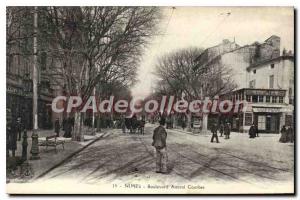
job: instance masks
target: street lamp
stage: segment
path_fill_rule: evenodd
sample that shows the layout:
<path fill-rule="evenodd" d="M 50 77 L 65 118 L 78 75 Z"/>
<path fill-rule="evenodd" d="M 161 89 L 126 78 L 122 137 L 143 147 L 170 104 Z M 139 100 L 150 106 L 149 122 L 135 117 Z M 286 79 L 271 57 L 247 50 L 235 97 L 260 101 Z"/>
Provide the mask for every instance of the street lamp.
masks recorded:
<path fill-rule="evenodd" d="M 39 155 L 38 140 L 38 136 L 33 127 L 32 140 L 31 152 L 31 156 L 30 159 L 33 160 L 40 159 Z M 33 84 L 31 79 L 30 78 L 29 73 L 26 73 L 24 76 L 23 80 L 24 92 L 27 93 L 27 94 L 32 92 L 33 88 Z M 28 128 L 29 126 L 29 117 L 30 116 L 26 115 L 26 120 L 24 120 L 27 124 Z M 29 112 L 30 109 L 26 109 L 26 112 Z"/>

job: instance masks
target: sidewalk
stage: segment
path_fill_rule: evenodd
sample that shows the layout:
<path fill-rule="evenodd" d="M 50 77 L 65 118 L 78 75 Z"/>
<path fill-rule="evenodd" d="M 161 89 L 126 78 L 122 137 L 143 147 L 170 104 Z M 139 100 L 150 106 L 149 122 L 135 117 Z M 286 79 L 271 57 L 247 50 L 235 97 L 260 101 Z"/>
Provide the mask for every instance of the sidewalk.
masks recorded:
<path fill-rule="evenodd" d="M 30 160 L 30 153 L 32 142 L 31 134 L 32 136 L 32 131 L 27 131 L 28 140 L 27 155 L 28 161 L 31 166 L 33 170 L 33 177 L 29 181 L 37 178 L 41 176 L 45 173 L 58 165 L 62 164 L 64 161 L 99 139 L 107 136 L 108 130 L 102 130 L 102 132 L 94 135 L 84 135 L 84 141 L 82 142 L 72 141 L 71 138 L 58 137 L 58 140 L 65 140 L 64 150 L 61 145 L 57 146 L 57 153 L 54 147 L 48 147 L 47 151 L 46 148 L 47 147 L 39 146 L 39 152 L 40 160 Z M 38 130 L 39 140 L 42 140 L 46 138 L 46 136 L 54 135 L 54 130 Z M 16 155 L 21 157 L 22 153 L 22 140 L 17 142 L 17 148 Z M 10 182 L 22 182 L 25 180 L 17 179 L 11 179 Z M 63 135 L 63 131 L 61 131 L 59 135 Z"/>

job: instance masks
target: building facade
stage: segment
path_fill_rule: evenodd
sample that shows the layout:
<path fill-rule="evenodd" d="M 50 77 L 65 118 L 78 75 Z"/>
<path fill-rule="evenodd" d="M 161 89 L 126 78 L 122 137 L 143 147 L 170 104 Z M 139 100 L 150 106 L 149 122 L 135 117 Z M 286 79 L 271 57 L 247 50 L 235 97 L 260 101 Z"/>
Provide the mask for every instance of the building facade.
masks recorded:
<path fill-rule="evenodd" d="M 6 77 L 6 108 L 10 110 L 12 119 L 15 120 L 20 116 L 24 124 L 27 129 L 32 129 L 33 125 L 32 109 L 33 99 L 32 76 L 32 72 L 30 66 L 25 64 L 29 62 L 28 60 L 19 55 L 15 55 L 13 59 L 10 59 L 10 63 L 7 64 Z M 44 129 L 48 129 L 52 128 L 54 119 L 53 118 L 51 108 L 51 104 L 53 97 L 53 93 L 54 91 L 49 80 L 46 77 L 48 77 L 42 74 L 45 72 L 41 72 L 39 77 L 38 86 L 38 127 Z M 26 60 L 24 63 L 24 58 Z"/>
<path fill-rule="evenodd" d="M 205 56 L 199 56 L 198 60 L 201 65 L 212 67 L 224 66 L 232 70 L 232 79 L 236 85 L 236 90 L 225 94 L 220 94 L 220 100 L 228 99 L 234 102 L 245 100 L 248 102 L 247 109 L 242 109 L 237 113 L 230 113 L 225 115 L 221 114 L 210 114 L 208 118 L 218 119 L 220 123 L 230 122 L 234 131 L 247 132 L 253 123 L 257 125 L 259 132 L 270 133 L 279 133 L 280 129 L 283 125 L 292 125 L 294 116 L 294 56 L 291 51 L 284 50 L 280 54 L 280 37 L 273 35 L 261 43 L 255 42 L 250 45 L 241 46 L 237 45 L 228 51 L 224 51 L 204 62 L 200 58 Z M 202 127 L 210 127 L 209 122 L 214 120 L 202 120 L 207 123 Z"/>

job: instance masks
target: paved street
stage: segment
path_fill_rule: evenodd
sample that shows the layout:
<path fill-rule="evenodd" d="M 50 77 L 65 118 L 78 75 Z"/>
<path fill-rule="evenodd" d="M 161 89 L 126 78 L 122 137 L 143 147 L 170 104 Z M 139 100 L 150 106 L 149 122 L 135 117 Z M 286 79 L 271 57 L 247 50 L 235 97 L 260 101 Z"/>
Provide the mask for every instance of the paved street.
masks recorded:
<path fill-rule="evenodd" d="M 147 184 L 154 186 L 162 186 L 175 184 L 180 185 L 191 184 L 202 188 L 204 193 L 217 192 L 225 192 L 226 188 L 234 188 L 229 192 L 250 192 L 258 189 L 262 191 L 274 192 L 278 188 L 286 188 L 287 191 L 291 190 L 293 185 L 293 144 L 283 144 L 278 142 L 279 135 L 272 134 L 268 135 L 265 134 L 255 139 L 248 139 L 247 134 L 237 133 L 232 133 L 231 140 L 226 140 L 221 137 L 219 144 L 215 143 L 210 143 L 210 135 L 192 135 L 181 131 L 173 130 L 168 130 L 167 146 L 168 150 L 169 167 L 170 173 L 166 175 L 155 173 L 155 151 L 151 145 L 152 139 L 153 125 L 147 124 L 145 131 L 145 135 L 138 135 L 122 134 L 120 130 L 114 130 L 104 138 L 96 142 L 76 155 L 35 182 L 41 184 L 48 183 L 63 184 L 70 187 L 74 184 L 96 186 L 105 185 L 109 188 L 117 187 L 121 193 L 127 186 L 127 192 L 140 192 L 134 187 L 141 187 L 145 189 L 149 189 Z M 129 185 L 125 184 L 138 184 L 128 190 Z M 236 186 L 246 185 L 242 191 Z M 178 188 L 177 193 L 184 192 Z"/>

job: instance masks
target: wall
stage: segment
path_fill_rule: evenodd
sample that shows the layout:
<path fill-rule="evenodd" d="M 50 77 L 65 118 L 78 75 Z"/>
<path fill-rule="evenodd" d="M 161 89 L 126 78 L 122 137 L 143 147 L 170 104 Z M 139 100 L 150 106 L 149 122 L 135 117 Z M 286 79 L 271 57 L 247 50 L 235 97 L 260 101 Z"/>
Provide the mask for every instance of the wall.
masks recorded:
<path fill-rule="evenodd" d="M 231 68 L 232 70 L 232 78 L 237 85 L 237 89 L 245 88 L 247 87 L 247 83 L 245 82 L 247 74 L 246 69 L 249 66 L 250 62 L 249 58 L 250 59 L 249 49 L 248 47 L 244 47 L 222 55 L 221 59 L 221 63 L 227 67 Z"/>
<path fill-rule="evenodd" d="M 247 73 L 247 87 L 249 87 L 249 83 L 251 80 L 255 80 L 255 88 L 265 89 L 269 89 L 269 77 L 274 74 L 274 82 L 273 89 L 282 89 L 287 90 L 285 99 L 285 103 L 289 103 L 288 94 L 289 96 L 288 91 L 291 86 L 293 92 L 294 84 L 293 85 L 294 74 L 294 64 L 293 60 L 289 59 L 285 59 L 281 58 L 283 59 L 275 59 L 274 61 L 265 63 L 252 68 Z M 272 69 L 270 64 L 274 64 L 274 68 Z M 254 70 L 256 70 L 256 74 L 254 74 Z"/>

